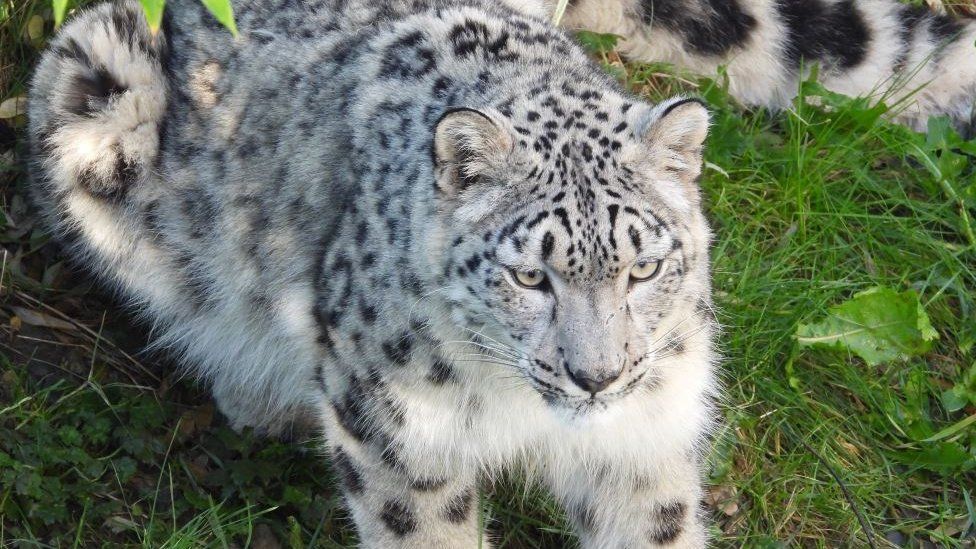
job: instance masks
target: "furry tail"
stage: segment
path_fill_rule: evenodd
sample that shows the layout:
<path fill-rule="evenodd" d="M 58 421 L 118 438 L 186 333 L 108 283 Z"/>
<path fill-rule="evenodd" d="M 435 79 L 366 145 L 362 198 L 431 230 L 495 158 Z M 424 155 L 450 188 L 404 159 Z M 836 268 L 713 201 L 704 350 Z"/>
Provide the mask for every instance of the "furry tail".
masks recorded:
<path fill-rule="evenodd" d="M 158 154 L 160 125 L 166 108 L 165 39 L 162 32 L 154 35 L 150 32 L 138 3 L 129 1 L 100 5 L 77 16 L 59 32 L 37 66 L 29 96 L 29 124 L 34 194 L 42 205 L 57 201 L 68 193 L 81 192 L 97 199 L 117 199 L 141 179 L 148 176 Z"/>
<path fill-rule="evenodd" d="M 720 65 L 726 67 L 731 93 L 745 104 L 784 108 L 796 94 L 803 66 L 820 65 L 819 79 L 828 89 L 853 96 L 870 96 L 903 106 L 894 119 L 922 131 L 930 115 L 949 115 L 961 130 L 972 130 L 976 89 L 976 22 L 963 22 L 894 0 L 574 0 L 563 22 L 567 26 L 623 35 L 623 49 L 632 59 L 669 62 L 702 74 L 714 74 Z"/>

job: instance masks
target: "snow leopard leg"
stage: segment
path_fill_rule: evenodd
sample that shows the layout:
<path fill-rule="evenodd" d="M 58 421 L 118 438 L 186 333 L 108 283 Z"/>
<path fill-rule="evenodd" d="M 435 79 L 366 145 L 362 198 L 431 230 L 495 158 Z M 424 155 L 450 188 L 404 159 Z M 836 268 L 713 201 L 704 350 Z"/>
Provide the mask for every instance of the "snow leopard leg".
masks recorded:
<path fill-rule="evenodd" d="M 352 376 L 347 380 L 329 382 L 320 407 L 333 468 L 339 480 L 357 529 L 362 548 L 491 548 L 478 524 L 478 473 L 431 454 L 411 455 L 397 437 L 397 431 L 404 420 L 398 407 L 384 390 L 382 381 Z"/>
<path fill-rule="evenodd" d="M 583 548 L 590 549 L 656 548 L 700 548 L 706 546 L 707 536 L 699 505 L 702 495 L 698 465 L 683 459 L 677 459 L 664 463 L 655 463 L 652 471 L 637 473 L 629 471 L 612 462 L 578 458 L 569 463 L 561 463 L 547 471 L 548 482 L 554 494 L 562 503 L 580 538 Z"/>

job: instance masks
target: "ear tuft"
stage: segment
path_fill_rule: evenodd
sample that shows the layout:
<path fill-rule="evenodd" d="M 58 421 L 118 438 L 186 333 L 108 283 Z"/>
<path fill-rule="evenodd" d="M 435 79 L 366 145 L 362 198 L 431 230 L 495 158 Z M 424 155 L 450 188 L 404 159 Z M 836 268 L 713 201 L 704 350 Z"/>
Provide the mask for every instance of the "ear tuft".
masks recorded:
<path fill-rule="evenodd" d="M 502 166 L 511 151 L 513 143 L 509 133 L 498 124 L 486 113 L 470 108 L 454 108 L 444 113 L 435 125 L 433 145 L 433 156 L 439 188 L 452 195 L 462 191 L 474 184 L 480 177 L 489 175 Z"/>

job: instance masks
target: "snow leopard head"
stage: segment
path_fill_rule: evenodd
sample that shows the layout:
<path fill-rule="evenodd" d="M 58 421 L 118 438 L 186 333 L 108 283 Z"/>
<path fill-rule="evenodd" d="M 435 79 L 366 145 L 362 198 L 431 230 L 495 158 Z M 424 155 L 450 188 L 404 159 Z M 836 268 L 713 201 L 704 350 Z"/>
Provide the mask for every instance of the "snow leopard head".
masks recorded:
<path fill-rule="evenodd" d="M 555 89 L 503 105 L 451 109 L 441 117 L 434 131 L 433 156 L 442 230 L 451 236 L 449 247 L 442 252 L 443 280 L 452 314 L 478 341 L 486 360 L 501 368 L 512 368 L 556 408 L 579 414 L 604 408 L 630 394 L 680 380 L 684 361 L 708 362 L 711 324 L 708 261 L 709 232 L 701 209 L 697 184 L 709 122 L 708 111 L 699 101 L 677 98 L 654 107 L 621 95 L 564 82 Z"/>

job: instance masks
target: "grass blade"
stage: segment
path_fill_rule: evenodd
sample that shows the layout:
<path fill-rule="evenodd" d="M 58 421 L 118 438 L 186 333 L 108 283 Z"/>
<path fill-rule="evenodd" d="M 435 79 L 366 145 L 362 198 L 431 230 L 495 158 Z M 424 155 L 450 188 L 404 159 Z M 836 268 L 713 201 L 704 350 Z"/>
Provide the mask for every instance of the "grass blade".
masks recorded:
<path fill-rule="evenodd" d="M 63 22 L 68 9 L 68 0 L 52 0 L 52 6 L 55 24 L 56 27 L 59 27 Z"/>
<path fill-rule="evenodd" d="M 962 431 L 971 425 L 976 424 L 976 414 L 971 415 L 925 439 L 921 442 L 935 442 L 949 438 Z"/>

